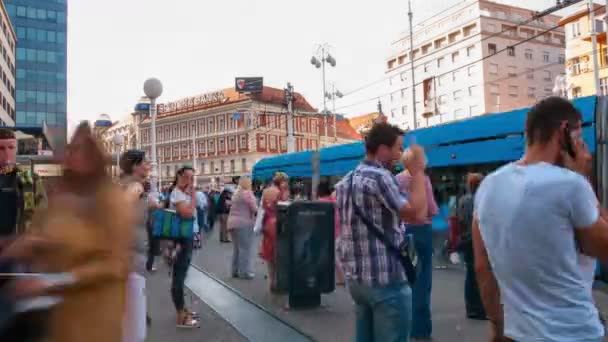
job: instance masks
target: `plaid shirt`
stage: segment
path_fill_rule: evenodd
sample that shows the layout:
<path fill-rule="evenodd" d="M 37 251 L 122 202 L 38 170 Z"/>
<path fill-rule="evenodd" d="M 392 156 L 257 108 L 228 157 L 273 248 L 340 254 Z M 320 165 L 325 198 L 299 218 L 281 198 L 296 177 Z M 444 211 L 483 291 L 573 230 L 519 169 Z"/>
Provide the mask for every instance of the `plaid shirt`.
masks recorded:
<path fill-rule="evenodd" d="M 397 247 L 403 242 L 404 238 L 400 225 L 399 210 L 407 202 L 405 194 L 400 192 L 398 182 L 394 176 L 378 162 L 364 161 L 338 183 L 336 187 L 337 206 L 340 215 L 341 233 L 337 249 L 346 278 L 370 286 L 382 286 L 394 282 L 403 282 L 407 280 L 406 276 L 400 261 L 385 248 L 384 244 L 368 231 L 367 227 L 360 218 L 355 215 L 352 206 L 353 194 L 355 202 L 363 214 L 370 218 L 376 226 L 383 229 L 386 236 Z M 351 194 L 351 177 L 353 177 L 353 189 Z"/>

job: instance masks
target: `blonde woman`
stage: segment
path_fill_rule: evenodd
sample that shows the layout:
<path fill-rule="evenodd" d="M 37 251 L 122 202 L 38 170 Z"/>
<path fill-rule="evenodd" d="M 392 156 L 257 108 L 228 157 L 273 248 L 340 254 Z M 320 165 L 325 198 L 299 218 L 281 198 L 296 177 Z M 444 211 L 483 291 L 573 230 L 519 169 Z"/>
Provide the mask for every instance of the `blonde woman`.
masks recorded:
<path fill-rule="evenodd" d="M 433 265 L 432 261 L 433 255 L 433 245 L 432 218 L 438 213 L 439 209 L 434 197 L 431 180 L 429 176 L 425 174 L 425 189 L 426 205 L 424 209 L 426 213 L 424 216 L 409 220 L 405 222 L 408 232 L 413 235 L 414 245 L 415 250 L 418 257 L 417 270 L 417 280 L 412 288 L 412 310 L 413 314 L 411 338 L 429 339 L 432 334 L 431 303 L 432 277 Z M 411 193 L 411 188 L 412 176 L 406 169 L 396 177 L 403 192 Z M 403 155 L 403 162 L 407 164 L 417 159 L 414 151 L 408 148 Z M 423 159 L 419 161 L 426 166 L 426 158 L 422 155 Z"/>
<path fill-rule="evenodd" d="M 255 222 L 255 215 L 257 211 L 256 199 L 252 190 L 251 180 L 246 177 L 241 177 L 238 188 L 232 198 L 232 204 L 227 223 L 228 229 L 232 237 L 233 245 L 232 274 L 233 278 L 251 279 L 255 276 L 251 269 L 251 250 L 254 234 L 253 229 Z"/>

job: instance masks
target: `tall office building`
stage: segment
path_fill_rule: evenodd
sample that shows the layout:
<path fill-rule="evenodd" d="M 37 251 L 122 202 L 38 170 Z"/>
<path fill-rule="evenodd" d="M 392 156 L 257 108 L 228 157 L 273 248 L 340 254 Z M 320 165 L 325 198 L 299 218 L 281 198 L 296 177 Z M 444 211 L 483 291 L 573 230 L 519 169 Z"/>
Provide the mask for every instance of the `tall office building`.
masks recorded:
<path fill-rule="evenodd" d="M 15 61 L 15 45 L 16 37 L 7 12 L 2 0 L 0 0 L 0 83 L 3 83 L 0 86 L 0 126 L 14 126 L 15 124 Z"/>
<path fill-rule="evenodd" d="M 67 90 L 66 74 L 67 70 L 67 46 L 66 42 L 67 22 L 67 0 L 4 0 L 17 36 L 16 63 L 16 124 L 26 126 L 40 126 L 44 121 L 49 127 L 56 143 L 64 142 L 66 138 Z"/>

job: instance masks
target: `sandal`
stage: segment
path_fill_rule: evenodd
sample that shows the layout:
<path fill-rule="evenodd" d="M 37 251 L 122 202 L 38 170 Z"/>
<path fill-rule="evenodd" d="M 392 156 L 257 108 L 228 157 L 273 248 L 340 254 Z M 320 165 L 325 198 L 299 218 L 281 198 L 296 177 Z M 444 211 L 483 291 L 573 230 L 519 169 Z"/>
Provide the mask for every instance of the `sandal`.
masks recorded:
<path fill-rule="evenodd" d="M 180 319 L 180 321 L 176 324 L 177 328 L 184 328 L 189 329 L 196 328 L 200 328 L 200 326 L 199 321 L 188 315 L 183 315 Z"/>
<path fill-rule="evenodd" d="M 191 317 L 196 320 L 200 318 L 200 316 L 197 312 L 191 311 L 187 310 L 189 309 L 184 309 L 184 311 L 185 315 Z"/>

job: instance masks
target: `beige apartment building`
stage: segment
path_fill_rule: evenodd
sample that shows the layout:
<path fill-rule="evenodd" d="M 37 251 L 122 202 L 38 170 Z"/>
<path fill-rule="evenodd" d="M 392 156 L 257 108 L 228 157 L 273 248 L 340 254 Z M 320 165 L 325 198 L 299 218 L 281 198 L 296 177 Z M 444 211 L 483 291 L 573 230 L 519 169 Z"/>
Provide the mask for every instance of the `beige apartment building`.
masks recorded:
<path fill-rule="evenodd" d="M 405 128 L 419 128 L 496 112 L 502 112 L 531 105 L 541 98 L 551 94 L 555 77 L 564 73 L 565 55 L 565 37 L 563 28 L 550 29 L 558 24 L 560 17 L 549 14 L 537 20 L 528 22 L 534 14 L 532 10 L 481 0 L 468 0 L 460 3 L 436 15 L 413 29 L 413 50 L 410 54 L 410 34 L 404 34 L 392 43 L 390 56 L 386 60 L 387 73 L 391 87 L 389 121 Z M 412 58 L 414 62 L 414 83 L 411 76 L 411 62 Z M 412 101 L 412 86 L 416 91 L 416 98 Z M 416 114 L 414 118 L 413 102 L 415 102 Z"/>

